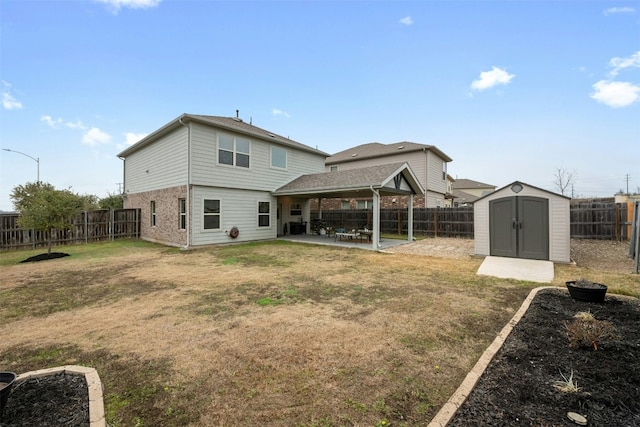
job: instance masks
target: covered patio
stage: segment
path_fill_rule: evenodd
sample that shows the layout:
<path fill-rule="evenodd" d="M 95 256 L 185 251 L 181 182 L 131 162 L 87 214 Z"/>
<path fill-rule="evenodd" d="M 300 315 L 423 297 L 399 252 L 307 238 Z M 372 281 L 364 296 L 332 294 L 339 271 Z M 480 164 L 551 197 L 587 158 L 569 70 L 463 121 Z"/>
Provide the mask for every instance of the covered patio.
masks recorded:
<path fill-rule="evenodd" d="M 318 243 L 358 247 L 367 246 L 373 250 L 379 250 L 392 243 L 387 239 L 383 242 L 380 237 L 380 198 L 386 196 L 408 196 L 408 236 L 406 241 L 398 240 L 399 244 L 413 241 L 413 199 L 415 195 L 423 195 L 424 191 L 408 164 L 404 162 L 354 169 L 303 175 L 283 186 L 272 193 L 275 197 L 283 198 L 287 197 L 307 200 L 307 204 L 310 199 L 318 199 L 319 213 L 319 218 L 322 219 L 322 200 L 330 198 L 357 198 L 372 197 L 373 202 L 372 213 L 372 223 L 370 241 L 361 241 L 357 239 L 340 239 L 318 235 Z M 303 241 L 313 236 L 303 235 L 287 235 L 280 238 Z M 311 218 L 304 218 L 308 223 Z"/>
<path fill-rule="evenodd" d="M 407 240 L 401 239 L 387 239 L 389 238 L 380 239 L 378 248 L 374 249 L 372 244 L 367 241 L 369 240 L 349 239 L 337 239 L 334 235 L 302 234 L 297 235 L 289 235 L 277 237 L 279 240 L 283 240 L 295 242 L 321 245 L 362 249 L 369 250 L 385 250 L 395 246 L 397 246 L 409 243 Z"/>

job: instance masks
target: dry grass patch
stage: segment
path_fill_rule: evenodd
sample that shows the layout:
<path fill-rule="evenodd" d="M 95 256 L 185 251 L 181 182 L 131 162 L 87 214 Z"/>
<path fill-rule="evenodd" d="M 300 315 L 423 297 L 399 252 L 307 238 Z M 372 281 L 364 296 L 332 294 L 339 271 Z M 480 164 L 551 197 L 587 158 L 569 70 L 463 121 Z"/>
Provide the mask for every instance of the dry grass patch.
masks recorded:
<path fill-rule="evenodd" d="M 0 368 L 19 372 L 70 363 L 94 365 L 105 382 L 109 424 L 113 427 L 172 425 L 221 426 L 261 425 L 288 426 L 331 426 L 374 425 L 384 419 L 396 426 L 425 425 L 455 389 L 486 346 L 510 318 L 534 284 L 476 276 L 480 259 L 440 259 L 408 254 L 384 254 L 367 251 L 288 243 L 279 241 L 203 249 L 186 252 L 154 245 L 134 246 L 106 244 L 79 247 L 94 255 L 80 254 L 31 266 L 4 263 L 0 294 L 12 307 L 0 307 L 4 338 L 0 346 Z"/>

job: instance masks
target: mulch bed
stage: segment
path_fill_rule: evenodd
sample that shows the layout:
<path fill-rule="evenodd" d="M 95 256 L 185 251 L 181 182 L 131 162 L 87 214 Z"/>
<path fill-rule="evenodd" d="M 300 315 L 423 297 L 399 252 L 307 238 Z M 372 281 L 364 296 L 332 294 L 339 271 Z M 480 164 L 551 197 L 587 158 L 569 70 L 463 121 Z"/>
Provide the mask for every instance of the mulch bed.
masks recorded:
<path fill-rule="evenodd" d="M 59 427 L 63 426 L 76 427 L 89 427 L 89 408 L 88 389 L 84 375 L 77 375 L 61 373 L 53 375 L 27 380 L 13 385 L 0 426 L 5 427 Z"/>
<path fill-rule="evenodd" d="M 515 327 L 448 426 L 577 426 L 567 416 L 567 412 L 574 412 L 586 417 L 589 426 L 640 426 L 640 305 L 637 300 L 607 296 L 603 304 L 575 301 L 563 290 L 550 289 L 539 292 L 524 316 Z M 605 340 L 598 342 L 597 351 L 592 347 L 570 348 L 565 325 L 572 321 L 576 313 L 589 311 L 598 320 L 611 321 L 617 330 L 618 340 Z M 563 381 L 562 375 L 569 378 L 571 373 L 580 390 L 576 392 L 563 392 L 554 387 L 557 381 Z"/>
<path fill-rule="evenodd" d="M 52 259 L 56 259 L 64 257 L 70 256 L 68 253 L 54 252 L 50 253 L 45 253 L 36 255 L 28 258 L 24 260 L 20 261 L 20 263 L 35 262 L 48 260 Z"/>

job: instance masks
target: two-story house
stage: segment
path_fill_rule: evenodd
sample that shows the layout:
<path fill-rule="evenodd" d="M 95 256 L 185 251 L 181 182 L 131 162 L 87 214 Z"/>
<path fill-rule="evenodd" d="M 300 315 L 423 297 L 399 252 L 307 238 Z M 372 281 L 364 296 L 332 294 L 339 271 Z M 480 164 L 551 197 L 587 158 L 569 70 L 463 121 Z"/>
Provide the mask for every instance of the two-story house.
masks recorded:
<path fill-rule="evenodd" d="M 326 197 L 351 197 L 355 194 L 367 194 L 379 204 L 380 196 L 394 195 L 410 197 L 424 193 L 407 163 L 391 163 L 381 167 L 360 169 L 338 174 L 325 172 L 326 153 L 245 122 L 238 117 L 229 117 L 183 114 L 117 155 L 124 161 L 124 189 L 125 207 L 141 209 L 141 235 L 143 239 L 175 246 L 186 247 L 233 242 L 273 239 L 282 234 L 307 232 L 310 215 L 310 199 L 319 200 Z M 372 242 L 374 248 L 378 248 L 379 238 L 376 226 Z"/>
<path fill-rule="evenodd" d="M 426 194 L 415 197 L 415 207 L 442 207 L 447 205 L 446 199 L 452 197 L 448 191 L 447 172 L 447 163 L 453 160 L 435 146 L 415 143 L 405 141 L 391 144 L 371 143 L 360 145 L 337 153 L 328 158 L 325 163 L 327 171 L 341 171 L 396 162 L 406 162 L 414 173 Z M 344 206 L 332 206 L 334 208 L 368 208 L 368 200 L 360 198 L 356 200 L 343 200 L 339 202 Z M 406 206 L 405 198 L 386 198 L 383 203 L 383 207 L 402 206 Z"/>

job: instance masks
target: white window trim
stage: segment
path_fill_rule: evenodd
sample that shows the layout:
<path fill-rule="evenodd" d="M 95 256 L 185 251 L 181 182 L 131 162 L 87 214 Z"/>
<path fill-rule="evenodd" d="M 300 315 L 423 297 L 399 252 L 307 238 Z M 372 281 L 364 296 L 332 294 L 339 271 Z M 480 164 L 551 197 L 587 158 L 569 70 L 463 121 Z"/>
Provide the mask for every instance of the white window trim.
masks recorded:
<path fill-rule="evenodd" d="M 288 170 L 288 159 L 289 155 L 288 150 L 285 149 L 285 148 L 274 145 L 270 145 L 270 167 L 271 169 L 282 170 Z M 285 165 L 284 167 L 276 166 L 273 165 L 273 149 L 276 149 L 284 151 L 285 155 Z"/>
<path fill-rule="evenodd" d="M 157 227 L 157 204 L 156 200 L 151 200 L 150 203 L 150 226 L 153 228 Z"/>
<path fill-rule="evenodd" d="M 272 208 L 273 203 L 270 201 L 262 200 L 258 200 L 256 206 L 257 211 L 256 212 L 256 221 L 257 219 L 256 225 L 257 229 L 263 230 L 266 229 L 270 229 L 273 227 Z M 260 222 L 259 219 L 261 215 L 264 216 L 268 215 L 269 219 L 269 225 L 267 226 L 260 226 Z M 260 213 L 260 203 L 269 203 L 269 213 L 267 214 L 264 213 Z"/>
<path fill-rule="evenodd" d="M 179 216 L 179 231 L 183 232 L 186 231 L 187 223 L 188 223 L 187 218 L 187 212 L 186 199 L 184 198 L 179 198 L 178 200 L 179 208 L 178 206 Z M 181 208 L 183 207 L 181 206 L 183 201 L 184 201 L 185 207 L 185 212 L 183 213 Z M 186 227 L 182 228 L 182 219 L 184 217 L 185 226 Z"/>
<path fill-rule="evenodd" d="M 219 233 L 223 232 L 223 199 L 221 198 L 206 197 L 202 197 L 201 208 L 201 224 L 200 228 L 203 233 Z M 218 215 L 220 219 L 219 222 L 220 226 L 216 229 L 208 229 L 204 227 L 205 223 L 205 216 L 206 216 L 204 212 L 205 200 L 219 200 L 220 212 Z M 209 214 L 212 215 L 214 214 Z"/>
<path fill-rule="evenodd" d="M 236 141 L 238 137 L 232 134 L 221 132 L 216 132 L 216 165 L 223 167 L 227 167 L 242 170 L 251 170 L 253 166 L 252 155 L 253 142 L 250 138 L 241 137 L 249 142 L 249 153 L 239 153 L 242 154 L 247 154 L 249 157 L 249 167 L 239 166 L 236 165 L 236 154 L 238 153 L 236 147 Z M 233 150 L 232 152 L 233 164 L 220 163 L 220 135 L 224 135 L 233 138 Z"/>

